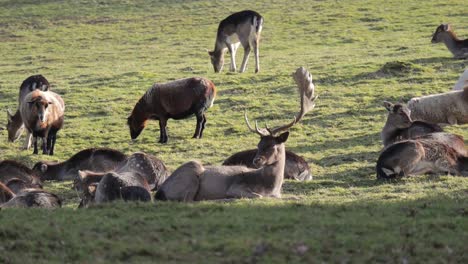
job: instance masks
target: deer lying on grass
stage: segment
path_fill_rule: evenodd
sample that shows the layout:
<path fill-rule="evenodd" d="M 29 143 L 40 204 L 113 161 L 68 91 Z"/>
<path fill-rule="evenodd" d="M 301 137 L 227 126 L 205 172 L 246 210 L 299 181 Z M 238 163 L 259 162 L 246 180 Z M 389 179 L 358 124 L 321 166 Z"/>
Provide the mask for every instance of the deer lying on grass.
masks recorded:
<path fill-rule="evenodd" d="M 290 151 L 286 151 L 286 159 L 284 175 L 284 179 L 294 179 L 300 181 L 308 181 L 313 179 L 310 168 L 307 162 L 300 156 Z M 222 165 L 228 166 L 237 165 L 241 165 L 245 166 L 249 168 L 255 168 L 253 161 L 257 153 L 257 149 L 252 149 L 239 152 L 234 154 L 225 160 Z"/>
<path fill-rule="evenodd" d="M 433 35 L 431 42 L 436 43 L 444 42 L 446 46 L 453 55 L 455 59 L 464 59 L 468 58 L 468 39 L 462 40 L 458 38 L 454 32 L 449 24 L 442 24 L 437 27 L 435 32 Z"/>
<path fill-rule="evenodd" d="M 63 127 L 65 105 L 63 99 L 57 94 L 50 91 L 43 92 L 37 89 L 26 95 L 20 107 L 21 117 L 27 129 L 33 136 L 34 154 L 38 154 L 37 141 L 39 136 L 42 140 L 42 153 L 45 154 L 53 155 L 56 139 L 56 134 Z"/>
<path fill-rule="evenodd" d="M 461 136 L 444 133 L 434 133 L 414 139 L 398 142 L 384 149 L 378 159 L 376 167 L 377 177 L 386 179 L 391 178 L 402 177 L 410 175 L 418 175 L 428 173 L 439 173 L 468 176 L 468 159 L 463 139 Z"/>
<path fill-rule="evenodd" d="M 152 119 L 159 120 L 160 130 L 160 136 L 159 143 L 167 143 L 168 139 L 166 129 L 167 121 L 170 117 L 177 120 L 186 118 L 195 114 L 197 121 L 196 129 L 193 138 L 201 138 L 206 122 L 205 112 L 212 106 L 216 95 L 216 89 L 214 84 L 209 80 L 205 78 L 187 78 L 161 84 L 154 84 L 141 98 L 137 103 L 127 121 L 129 127 L 132 140 L 137 138 L 145 127 L 147 120 Z"/>
<path fill-rule="evenodd" d="M 230 71 L 235 72 L 236 70 L 236 65 L 235 58 L 237 49 L 241 43 L 244 49 L 244 56 L 240 71 L 241 73 L 245 71 L 251 49 L 252 47 L 254 49 L 255 61 L 256 62 L 255 73 L 259 72 L 259 46 L 260 36 L 263 24 L 263 17 L 255 11 L 245 10 L 231 15 L 221 21 L 218 27 L 214 51 L 208 52 L 210 56 L 212 64 L 216 73 L 221 72 L 224 64 L 224 55 L 227 49 L 229 51 L 231 59 Z"/>
<path fill-rule="evenodd" d="M 24 182 L 26 188 L 42 188 L 42 183 L 39 177 L 35 172 L 24 165 L 16 161 L 10 160 L 5 160 L 0 162 L 0 181 L 6 185 L 11 184 L 10 181 L 18 179 Z"/>
<path fill-rule="evenodd" d="M 301 66 L 293 75 L 299 89 L 301 100 L 301 110 L 289 124 L 274 128 L 259 129 L 256 122 L 255 129 L 251 127 L 245 113 L 245 120 L 249 129 L 260 136 L 257 153 L 253 161 L 257 169 L 251 169 L 244 166 L 210 166 L 204 167 L 200 162 L 192 161 L 180 166 L 162 185 L 155 195 L 155 199 L 162 200 L 191 201 L 233 198 L 281 197 L 281 191 L 286 160 L 285 143 L 289 135 L 288 130 L 302 119 L 304 115 L 315 107 L 314 87 L 312 83 L 312 75 Z"/>
<path fill-rule="evenodd" d="M 33 207 L 50 208 L 48 209 L 61 207 L 62 203 L 61 199 L 56 195 L 47 191 L 39 189 L 25 189 L 20 192 L 12 197 L 11 199 L 4 203 L 0 205 L 0 209 L 7 208 L 24 208 Z"/>
<path fill-rule="evenodd" d="M 78 179 L 78 170 L 88 170 L 98 172 L 108 172 L 113 170 L 119 166 L 123 162 L 127 159 L 128 156 L 117 150 L 106 148 L 88 148 L 90 149 L 85 149 L 75 154 L 67 160 L 59 163 L 42 161 L 36 163 L 33 167 L 33 171 L 43 180 L 56 180 L 60 181 Z"/>
<path fill-rule="evenodd" d="M 412 121 L 410 114 L 410 110 L 405 105 L 397 103 L 398 104 L 393 104 L 384 100 L 383 106 L 388 110 L 387 120 L 381 133 L 381 137 L 383 141 L 384 146 L 387 146 L 395 142 L 414 138 L 431 133 L 443 131 L 441 127 L 435 124 L 431 124 L 423 121 Z"/>
<path fill-rule="evenodd" d="M 49 83 L 46 78 L 41 75 L 33 75 L 24 80 L 21 85 L 20 88 L 18 100 L 18 108 L 14 115 L 7 109 L 7 121 L 8 141 L 12 142 L 16 141 L 21 135 L 24 129 L 24 125 L 21 117 L 20 110 L 20 106 L 27 94 L 37 89 L 44 91 L 49 91 L 50 87 Z M 28 132 L 24 146 L 25 149 L 29 149 L 31 142 L 31 134 Z"/>

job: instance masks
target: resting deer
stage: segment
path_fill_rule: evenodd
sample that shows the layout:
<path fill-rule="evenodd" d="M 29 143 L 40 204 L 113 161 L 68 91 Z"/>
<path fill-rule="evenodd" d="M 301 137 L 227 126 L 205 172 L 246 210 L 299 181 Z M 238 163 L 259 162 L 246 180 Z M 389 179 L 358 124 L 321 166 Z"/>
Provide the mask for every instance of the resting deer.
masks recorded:
<path fill-rule="evenodd" d="M 387 146 L 395 142 L 403 140 L 415 138 L 424 135 L 431 133 L 443 131 L 441 127 L 435 124 L 431 124 L 423 121 L 413 121 L 410 115 L 411 111 L 405 105 L 397 103 L 398 104 L 393 104 L 384 100 L 383 106 L 388 110 L 387 120 L 383 129 L 381 133 L 381 137 L 383 141 L 384 146 Z"/>
<path fill-rule="evenodd" d="M 463 138 L 457 135 L 444 133 L 434 133 L 416 139 L 403 141 L 394 144 L 386 148 L 379 156 L 376 167 L 377 178 L 393 178 L 411 175 L 418 175 L 428 173 L 447 173 L 457 175 L 468 176 L 468 158 L 466 155 L 466 151 Z"/>
<path fill-rule="evenodd" d="M 254 49 L 255 60 L 256 64 L 255 70 L 256 74 L 259 70 L 259 46 L 260 36 L 263 24 L 263 17 L 255 11 L 245 10 L 231 15 L 221 21 L 218 27 L 214 51 L 208 52 L 210 56 L 212 64 L 216 73 L 221 72 L 224 64 L 224 55 L 227 49 L 229 51 L 231 59 L 230 71 L 235 72 L 236 68 L 235 58 L 237 49 L 241 43 L 244 49 L 244 56 L 240 71 L 241 73 L 245 71 L 251 48 Z"/>
<path fill-rule="evenodd" d="M 438 26 L 432 38 L 431 43 L 438 43 L 443 42 L 456 59 L 464 59 L 468 58 L 468 39 L 462 40 L 458 38 L 454 32 L 449 24 L 442 24 Z"/>
<path fill-rule="evenodd" d="M 164 200 L 189 201 L 210 200 L 233 198 L 281 197 L 281 191 L 286 160 L 285 143 L 289 135 L 288 130 L 302 119 L 304 115 L 315 107 L 314 87 L 312 83 L 312 76 L 308 71 L 301 67 L 293 75 L 295 80 L 298 85 L 301 99 L 301 109 L 291 123 L 274 128 L 265 128 L 259 129 L 256 122 L 255 129 L 250 125 L 246 113 L 244 117 L 249 130 L 260 136 L 257 153 L 253 162 L 258 169 L 253 169 L 242 166 L 210 166 L 204 167 L 200 162 L 192 161 L 181 166 L 165 181 L 155 195 L 155 199 Z"/>

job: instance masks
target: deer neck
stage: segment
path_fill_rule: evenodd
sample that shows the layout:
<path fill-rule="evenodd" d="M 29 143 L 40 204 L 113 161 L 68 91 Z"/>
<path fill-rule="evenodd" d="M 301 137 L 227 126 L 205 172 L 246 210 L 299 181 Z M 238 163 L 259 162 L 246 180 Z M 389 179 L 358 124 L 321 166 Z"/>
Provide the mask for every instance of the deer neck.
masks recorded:
<path fill-rule="evenodd" d="M 389 122 L 387 122 L 382 130 L 381 135 L 381 136 L 384 146 L 386 146 L 394 141 L 395 141 L 395 139 L 398 135 L 400 132 L 402 130 L 393 125 L 390 125 Z"/>
<path fill-rule="evenodd" d="M 442 40 L 448 49 L 454 54 L 458 53 L 459 51 L 459 45 L 462 41 L 452 32 L 443 32 L 445 33 L 441 34 Z"/>
<path fill-rule="evenodd" d="M 262 183 L 269 189 L 272 189 L 272 194 L 280 195 L 281 189 L 283 183 L 286 157 L 284 144 L 281 144 L 279 151 L 279 157 L 277 161 L 273 163 L 262 168 L 261 179 Z"/>
<path fill-rule="evenodd" d="M 218 38 L 215 43 L 214 54 L 217 58 L 221 58 L 225 56 L 224 55 L 227 49 L 226 44 L 224 42 L 218 41 Z"/>

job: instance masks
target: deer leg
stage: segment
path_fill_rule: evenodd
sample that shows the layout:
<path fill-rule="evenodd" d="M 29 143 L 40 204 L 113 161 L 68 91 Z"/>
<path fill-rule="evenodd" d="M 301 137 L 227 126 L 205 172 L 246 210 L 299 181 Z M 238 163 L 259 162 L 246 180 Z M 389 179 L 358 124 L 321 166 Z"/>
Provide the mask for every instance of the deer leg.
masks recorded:
<path fill-rule="evenodd" d="M 33 136 L 33 145 L 34 151 L 33 149 L 33 154 L 38 154 L 37 141 L 37 136 Z"/>
<path fill-rule="evenodd" d="M 48 147 L 47 149 L 48 142 L 48 138 L 46 135 L 45 137 L 41 137 L 42 143 L 42 154 L 48 154 Z"/>
<path fill-rule="evenodd" d="M 50 138 L 50 145 L 48 147 L 49 151 L 49 155 L 54 155 L 54 150 L 56 139 L 56 133 L 54 133 L 49 136 Z"/>
<path fill-rule="evenodd" d="M 255 69 L 255 73 L 258 73 L 260 68 L 259 63 L 259 56 L 258 39 L 255 39 L 254 43 L 253 44 L 254 48 L 255 62 L 256 64 Z"/>
<path fill-rule="evenodd" d="M 164 118 L 160 118 L 159 122 L 160 128 L 160 138 L 159 143 L 167 143 L 168 138 L 167 137 L 167 129 L 166 131 L 167 123 L 167 119 Z"/>
<path fill-rule="evenodd" d="M 254 192 L 253 192 L 243 185 L 234 184 L 230 186 L 226 193 L 226 197 L 229 198 L 260 198 L 263 196 L 259 194 Z"/>
<path fill-rule="evenodd" d="M 236 65 L 235 58 L 238 46 L 235 44 L 227 44 L 228 50 L 229 51 L 231 60 L 230 69 L 231 72 L 235 72 L 236 70 Z"/>
<path fill-rule="evenodd" d="M 244 56 L 240 71 L 241 73 L 245 72 L 246 68 L 247 62 L 249 58 L 251 48 L 249 44 L 248 44 L 244 46 Z"/>
<path fill-rule="evenodd" d="M 197 114 L 196 115 L 197 122 L 195 132 L 193 136 L 193 138 L 201 138 L 201 130 L 203 119 L 203 115 L 199 113 Z"/>
<path fill-rule="evenodd" d="M 199 188 L 200 183 L 199 176 L 204 172 L 204 167 L 200 163 L 195 161 L 191 161 L 186 163 L 182 165 L 174 171 L 171 175 L 161 186 L 155 195 L 155 200 L 185 201 L 194 201 Z"/>

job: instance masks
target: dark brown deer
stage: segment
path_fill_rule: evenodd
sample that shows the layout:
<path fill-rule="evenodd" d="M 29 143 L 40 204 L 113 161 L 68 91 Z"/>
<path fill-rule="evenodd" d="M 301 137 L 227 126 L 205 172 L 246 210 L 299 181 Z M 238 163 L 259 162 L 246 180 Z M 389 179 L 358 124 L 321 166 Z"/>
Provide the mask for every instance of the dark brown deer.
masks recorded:
<path fill-rule="evenodd" d="M 443 130 L 440 126 L 422 121 L 413 121 L 411 117 L 411 112 L 408 107 L 402 104 L 393 104 L 384 100 L 383 106 L 388 110 L 387 120 L 381 133 L 381 137 L 383 141 L 384 146 L 387 146 L 396 142 L 400 141 L 414 138 L 431 133 L 438 132 L 442 132 Z"/>
<path fill-rule="evenodd" d="M 244 49 L 244 56 L 240 71 L 241 73 L 245 71 L 251 49 L 253 48 L 256 62 L 255 73 L 259 72 L 259 46 L 260 36 L 263 25 L 263 17 L 255 11 L 247 10 L 235 13 L 229 16 L 220 22 L 217 32 L 214 51 L 208 52 L 210 56 L 212 64 L 216 73 L 221 72 L 224 64 L 224 55 L 227 49 L 229 51 L 231 58 L 231 62 L 230 71 L 235 72 L 236 70 L 236 65 L 235 58 L 237 49 L 240 43 Z"/>
<path fill-rule="evenodd" d="M 38 175 L 32 170 L 27 167 L 21 163 L 13 160 L 5 160 L 0 162 L 0 182 L 7 184 L 14 179 L 18 179 L 24 181 L 26 188 L 42 188 L 42 183 Z"/>
<path fill-rule="evenodd" d="M 0 205 L 0 209 L 9 208 L 25 208 L 32 207 L 49 208 L 49 209 L 61 207 L 62 203 L 61 199 L 56 195 L 47 191 L 39 189 L 24 189 L 7 202 Z"/>
<path fill-rule="evenodd" d="M 159 120 L 160 132 L 160 136 L 159 143 L 166 143 L 168 139 L 166 130 L 167 120 L 171 118 L 176 120 L 186 118 L 195 115 L 197 120 L 196 130 L 192 138 L 201 138 L 206 122 L 205 112 L 212 106 L 216 95 L 216 89 L 214 83 L 207 79 L 199 77 L 182 79 L 162 84 L 154 84 L 141 98 L 137 103 L 127 121 L 129 127 L 132 140 L 137 138 L 145 127 L 147 120 L 151 119 L 155 120 Z"/>
<path fill-rule="evenodd" d="M 19 91 L 18 104 L 18 108 L 14 115 L 7 109 L 7 121 L 8 141 L 12 142 L 16 141 L 21 135 L 24 129 L 24 125 L 21 117 L 20 110 L 20 106 L 27 94 L 37 89 L 44 91 L 49 91 L 50 87 L 49 83 L 46 78 L 41 75 L 33 75 L 24 80 L 21 85 Z M 29 149 L 31 142 L 31 134 L 28 132 L 24 146 L 25 149 Z"/>
<path fill-rule="evenodd" d="M 308 163 L 300 156 L 290 151 L 286 151 L 286 159 L 284 175 L 284 179 L 292 179 L 300 181 L 308 181 L 313 179 Z M 257 149 L 252 149 L 239 152 L 234 154 L 225 160 L 222 165 L 226 166 L 239 165 L 245 166 L 249 168 L 255 168 L 253 161 L 257 153 Z"/>
<path fill-rule="evenodd" d="M 77 179 L 79 177 L 78 172 L 80 170 L 88 170 L 98 172 L 108 172 L 114 170 L 119 166 L 127 159 L 128 156 L 117 150 L 106 148 L 90 148 L 78 152 L 67 160 L 59 163 L 42 161 L 37 163 L 33 166 L 33 171 L 40 176 L 41 180 L 56 180 L 60 181 Z"/>
<path fill-rule="evenodd" d="M 129 156 L 129 157 L 114 169 L 115 173 L 133 172 L 139 174 L 145 178 L 151 189 L 157 189 L 165 180 L 169 173 L 163 161 L 151 155 L 142 152 L 138 152 Z M 91 184 L 100 182 L 101 178 L 108 172 L 97 172 L 86 170 L 79 171 L 79 176 L 74 183 L 75 188 L 78 190 L 86 190 Z"/>
<path fill-rule="evenodd" d="M 435 32 L 433 35 L 431 42 L 434 43 L 438 43 L 443 42 L 456 59 L 464 59 L 468 58 L 468 39 L 462 40 L 458 38 L 454 32 L 449 24 L 442 24 L 437 27 Z"/>
<path fill-rule="evenodd" d="M 396 178 L 412 175 L 418 175 L 428 173 L 438 173 L 468 176 L 468 160 L 463 138 L 461 136 L 444 133 L 434 133 L 414 139 L 398 142 L 384 149 L 380 155 L 376 167 L 377 177 L 385 179 Z"/>
<path fill-rule="evenodd" d="M 281 191 L 286 160 L 285 143 L 289 135 L 288 130 L 302 119 L 304 115 L 315 107 L 314 87 L 312 83 L 312 77 L 308 71 L 301 67 L 293 75 L 295 80 L 299 87 L 301 102 L 301 109 L 292 122 L 288 124 L 274 128 L 259 129 L 256 122 L 255 130 L 250 126 L 246 113 L 245 120 L 250 130 L 260 136 L 257 153 L 253 161 L 257 169 L 251 169 L 244 166 L 210 166 L 204 167 L 200 162 L 192 161 L 181 166 L 165 181 L 155 195 L 155 199 L 166 200 L 187 201 L 210 200 L 235 198 L 281 197 Z"/>
<path fill-rule="evenodd" d="M 43 92 L 37 89 L 26 95 L 20 107 L 21 116 L 26 128 L 33 136 L 34 154 L 38 154 L 37 141 L 39 136 L 42 140 L 42 153 L 44 154 L 53 155 L 56 141 L 56 134 L 63 127 L 65 105 L 63 99 L 57 94 L 50 91 Z"/>

